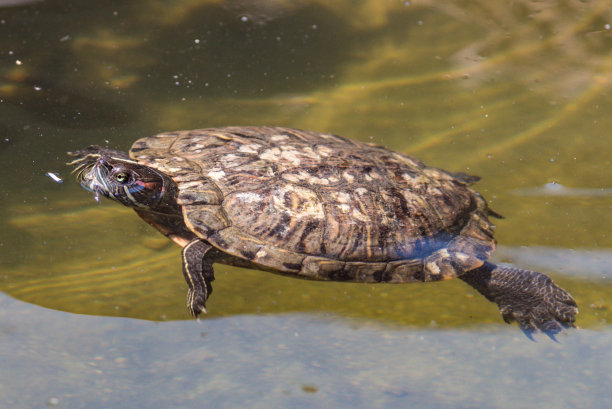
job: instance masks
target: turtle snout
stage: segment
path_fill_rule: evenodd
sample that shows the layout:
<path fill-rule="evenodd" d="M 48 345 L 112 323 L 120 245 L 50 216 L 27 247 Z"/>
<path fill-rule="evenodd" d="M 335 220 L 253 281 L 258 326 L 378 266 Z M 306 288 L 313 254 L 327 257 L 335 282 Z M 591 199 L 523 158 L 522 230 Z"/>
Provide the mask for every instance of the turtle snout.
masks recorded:
<path fill-rule="evenodd" d="M 109 172 L 108 165 L 101 157 L 96 162 L 87 169 L 84 169 L 79 175 L 79 180 L 80 184 L 83 188 L 96 194 L 96 198 L 100 194 L 106 197 L 110 197 L 110 187 L 108 183 Z"/>

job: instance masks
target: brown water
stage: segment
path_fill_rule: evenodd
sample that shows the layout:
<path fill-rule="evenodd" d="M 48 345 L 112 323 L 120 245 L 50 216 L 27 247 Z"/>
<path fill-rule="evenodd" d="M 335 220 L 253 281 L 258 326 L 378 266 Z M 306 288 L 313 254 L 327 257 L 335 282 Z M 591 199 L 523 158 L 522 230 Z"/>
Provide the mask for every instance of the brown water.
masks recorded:
<path fill-rule="evenodd" d="M 0 171 L 3 176 L 0 227 L 0 347 L 0 399 L 16 407 L 169 407 L 200 407 L 211 401 L 212 407 L 535 407 L 610 407 L 610 306 L 612 302 L 612 28 L 612 12 L 607 2 L 499 1 L 466 2 L 396 1 L 224 1 L 186 0 L 171 2 L 144 0 L 135 3 L 48 1 L 10 7 L 0 1 Z M 70 176 L 65 152 L 95 143 L 126 150 L 135 139 L 161 131 L 225 125 L 280 125 L 336 133 L 418 156 L 431 165 L 481 175 L 478 189 L 505 218 L 497 223 L 498 250 L 493 259 L 545 272 L 573 294 L 580 306 L 579 331 L 571 331 L 557 344 L 540 337 L 538 344 L 527 341 L 515 326 L 504 326 L 496 308 L 459 280 L 435 284 L 396 286 L 306 282 L 256 271 L 216 266 L 215 292 L 208 304 L 209 314 L 198 324 L 190 320 L 184 305 L 186 287 L 180 272 L 179 249 L 144 224 L 129 210 L 108 202 L 97 203 Z M 46 173 L 55 171 L 65 182 L 56 184 Z"/>

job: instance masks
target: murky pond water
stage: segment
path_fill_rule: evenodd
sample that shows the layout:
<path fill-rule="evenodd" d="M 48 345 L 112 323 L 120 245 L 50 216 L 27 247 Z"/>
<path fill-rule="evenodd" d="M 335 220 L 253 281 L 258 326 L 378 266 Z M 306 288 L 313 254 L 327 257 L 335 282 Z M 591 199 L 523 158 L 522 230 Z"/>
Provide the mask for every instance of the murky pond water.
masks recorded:
<path fill-rule="evenodd" d="M 2 177 L 0 211 L 0 400 L 12 407 L 269 407 L 533 407 L 538 406 L 610 408 L 610 307 L 612 303 L 612 12 L 607 2 L 499 1 L 466 2 L 400 1 L 212 1 L 202 0 L 118 2 L 34 1 L 0 1 L 0 170 Z M 412 154 L 432 165 L 482 176 L 478 189 L 505 218 L 496 222 L 499 247 L 493 259 L 545 272 L 573 294 L 580 307 L 579 326 L 553 342 L 542 336 L 530 343 L 515 326 L 504 325 L 495 307 L 459 280 L 433 284 L 397 286 L 307 282 L 255 271 L 219 266 L 208 315 L 199 322 L 190 320 L 184 305 L 186 287 L 180 271 L 179 249 L 142 222 L 129 210 L 107 202 L 96 203 L 70 176 L 65 152 L 95 143 L 126 150 L 135 139 L 161 131 L 226 125 L 280 125 L 335 133 Z M 56 183 L 46 172 L 56 172 L 64 183 Z"/>

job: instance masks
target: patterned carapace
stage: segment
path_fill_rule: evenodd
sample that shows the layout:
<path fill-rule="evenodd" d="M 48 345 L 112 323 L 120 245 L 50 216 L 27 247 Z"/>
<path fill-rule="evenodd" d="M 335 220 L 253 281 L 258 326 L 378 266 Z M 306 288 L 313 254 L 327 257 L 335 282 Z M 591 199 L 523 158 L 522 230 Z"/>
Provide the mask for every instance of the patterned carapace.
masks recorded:
<path fill-rule="evenodd" d="M 264 268 L 317 279 L 350 280 L 367 282 L 388 281 L 394 282 L 439 280 L 452 277 L 482 265 L 494 248 L 492 225 L 487 218 L 490 213 L 484 200 L 467 185 L 478 179 L 462 174 L 454 174 L 427 166 L 417 159 L 382 148 L 333 135 L 271 127 L 229 127 L 166 133 L 138 140 L 130 151 L 131 158 L 171 176 L 177 184 L 179 193 L 177 203 L 182 206 L 187 226 L 199 236 L 223 251 Z"/>

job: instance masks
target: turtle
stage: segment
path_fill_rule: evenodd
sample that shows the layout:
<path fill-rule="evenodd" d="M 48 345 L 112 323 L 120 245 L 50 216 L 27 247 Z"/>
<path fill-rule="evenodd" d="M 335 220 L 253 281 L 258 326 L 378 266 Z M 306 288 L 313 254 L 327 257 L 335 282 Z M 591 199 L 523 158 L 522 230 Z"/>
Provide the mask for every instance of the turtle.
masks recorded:
<path fill-rule="evenodd" d="M 552 336 L 574 325 L 578 309 L 573 297 L 544 274 L 488 261 L 496 246 L 493 223 L 488 219 L 503 217 L 488 207 L 486 200 L 470 187 L 479 177 L 428 166 L 416 158 L 375 145 L 349 139 L 333 134 L 278 127 L 252 126 L 225 127 L 167 132 L 138 139 L 127 153 L 94 145 L 71 153 L 77 179 L 84 188 L 134 209 L 141 218 L 181 247 L 183 274 L 188 286 L 187 307 L 194 318 L 206 311 L 206 302 L 212 292 L 213 262 L 262 270 L 305 279 L 370 283 L 399 283 L 428 282 L 459 278 L 497 305 L 505 322 L 515 322 L 529 336 L 538 331 Z"/>

